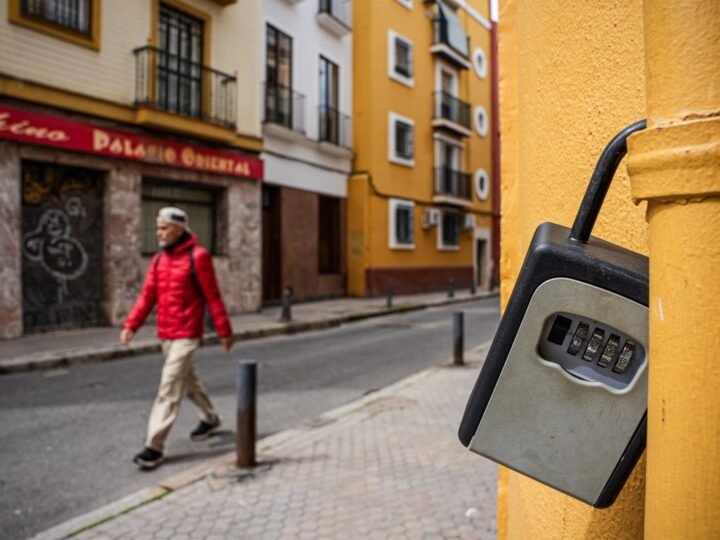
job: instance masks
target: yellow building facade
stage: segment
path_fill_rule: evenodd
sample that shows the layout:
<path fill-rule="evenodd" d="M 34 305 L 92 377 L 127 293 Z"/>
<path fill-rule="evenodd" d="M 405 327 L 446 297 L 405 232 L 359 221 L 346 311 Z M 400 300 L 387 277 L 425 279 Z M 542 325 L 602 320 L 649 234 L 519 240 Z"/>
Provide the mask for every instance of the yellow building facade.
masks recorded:
<path fill-rule="evenodd" d="M 384 295 L 389 286 L 396 293 L 415 293 L 455 287 L 469 287 L 472 281 L 480 288 L 490 288 L 495 267 L 493 260 L 493 219 L 491 99 L 491 25 L 486 1 L 373 0 L 353 3 L 354 37 L 354 132 L 355 166 L 348 187 L 348 292 L 356 296 Z"/>

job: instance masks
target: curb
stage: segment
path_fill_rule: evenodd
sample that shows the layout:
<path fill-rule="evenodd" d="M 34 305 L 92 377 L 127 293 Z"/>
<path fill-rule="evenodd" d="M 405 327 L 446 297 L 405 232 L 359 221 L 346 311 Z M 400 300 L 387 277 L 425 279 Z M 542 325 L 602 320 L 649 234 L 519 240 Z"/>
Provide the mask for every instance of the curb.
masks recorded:
<path fill-rule="evenodd" d="M 176 491 L 203 480 L 219 470 L 234 468 L 235 452 L 231 452 L 220 456 L 163 480 L 156 485 L 141 490 L 109 504 L 71 519 L 39 533 L 28 540 L 64 540 L 75 536 L 160 499 Z M 312 438 L 307 436 L 323 427 L 362 412 L 369 405 L 397 389 L 407 387 L 441 369 L 476 368 L 472 359 L 463 366 L 453 366 L 451 357 L 447 362 L 430 367 L 395 382 L 383 388 L 325 412 L 297 426 L 286 429 L 256 441 L 257 455 L 265 454 L 268 463 L 272 464 L 272 459 L 267 452 L 274 451 L 304 435 L 308 444 L 313 442 Z M 466 352 L 467 358 L 475 356 L 484 358 L 492 340 L 489 340 Z M 263 460 L 259 458 L 257 469 L 263 465 Z"/>
<path fill-rule="evenodd" d="M 77 352 L 69 351 L 22 357 L 0 362 L 0 376 L 39 370 L 55 369 L 77 364 L 108 361 L 161 351 L 160 344 L 154 339 L 148 339 L 129 347 L 117 344 L 91 349 L 78 350 Z M 421 310 L 433 307 L 449 305 L 495 297 L 499 294 L 496 290 L 488 293 L 482 293 L 469 297 L 447 299 L 433 303 L 410 305 L 399 305 L 395 307 L 369 310 L 330 318 L 286 323 L 277 322 L 261 327 L 234 333 L 235 341 L 242 341 L 325 329 L 372 318 Z M 219 344 L 219 338 L 213 333 L 203 337 L 201 346 Z"/>

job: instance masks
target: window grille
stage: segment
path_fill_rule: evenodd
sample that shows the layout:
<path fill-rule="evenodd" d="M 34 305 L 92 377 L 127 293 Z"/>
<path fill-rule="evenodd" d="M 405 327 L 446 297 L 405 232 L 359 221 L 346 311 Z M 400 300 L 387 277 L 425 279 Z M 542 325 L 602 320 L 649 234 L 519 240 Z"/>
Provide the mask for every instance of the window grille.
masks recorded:
<path fill-rule="evenodd" d="M 39 19 L 57 26 L 83 34 L 90 35 L 92 16 L 91 8 L 92 0 L 21 0 L 21 11 L 22 15 Z"/>

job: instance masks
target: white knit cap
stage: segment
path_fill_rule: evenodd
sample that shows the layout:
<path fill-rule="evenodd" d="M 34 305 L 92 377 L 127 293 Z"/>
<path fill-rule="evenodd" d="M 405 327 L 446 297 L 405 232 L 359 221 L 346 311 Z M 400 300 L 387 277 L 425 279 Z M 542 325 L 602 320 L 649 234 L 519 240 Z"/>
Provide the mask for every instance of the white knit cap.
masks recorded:
<path fill-rule="evenodd" d="M 189 220 L 186 212 L 180 208 L 174 207 L 164 207 L 159 210 L 157 219 L 163 222 L 180 226 L 184 228 L 188 231 L 190 231 Z"/>

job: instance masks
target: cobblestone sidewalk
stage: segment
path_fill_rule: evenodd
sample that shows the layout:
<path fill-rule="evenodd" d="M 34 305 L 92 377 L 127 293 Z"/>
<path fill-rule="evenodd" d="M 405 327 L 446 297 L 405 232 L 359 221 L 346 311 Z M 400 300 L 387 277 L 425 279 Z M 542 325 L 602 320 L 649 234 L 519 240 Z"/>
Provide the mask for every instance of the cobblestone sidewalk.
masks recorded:
<path fill-rule="evenodd" d="M 497 465 L 467 451 L 457 440 L 456 431 L 468 396 L 480 367 L 485 350 L 476 350 L 465 368 L 434 367 L 333 411 L 298 429 L 286 431 L 258 442 L 259 467 L 251 471 L 233 469 L 230 456 L 203 479 L 72 536 L 78 539 L 255 539 L 328 539 L 342 538 L 395 539 L 454 538 L 495 539 Z"/>

